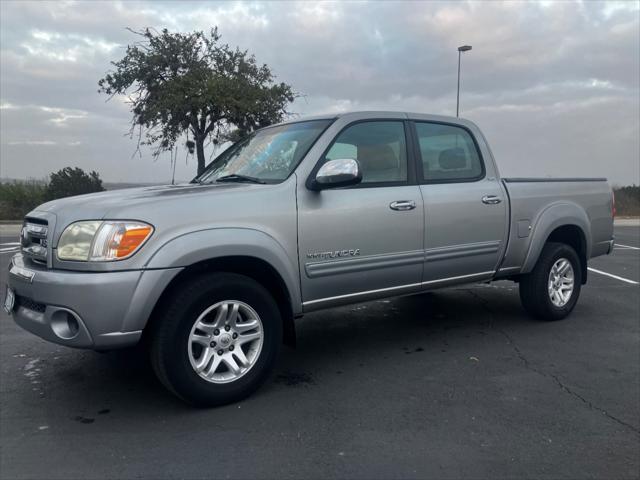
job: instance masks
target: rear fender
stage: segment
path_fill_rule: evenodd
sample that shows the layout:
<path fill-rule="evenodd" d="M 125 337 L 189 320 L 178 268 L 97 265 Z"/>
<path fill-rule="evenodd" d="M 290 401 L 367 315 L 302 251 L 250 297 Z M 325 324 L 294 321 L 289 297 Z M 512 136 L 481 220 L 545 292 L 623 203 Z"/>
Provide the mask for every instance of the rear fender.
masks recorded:
<path fill-rule="evenodd" d="M 534 223 L 533 232 L 529 248 L 523 266 L 522 273 L 530 273 L 534 267 L 547 240 L 553 231 L 559 227 L 571 225 L 576 226 L 582 231 L 584 237 L 586 258 L 589 258 L 591 250 L 591 235 L 590 222 L 585 210 L 576 203 L 568 202 L 559 202 L 550 205 L 542 211 Z"/>

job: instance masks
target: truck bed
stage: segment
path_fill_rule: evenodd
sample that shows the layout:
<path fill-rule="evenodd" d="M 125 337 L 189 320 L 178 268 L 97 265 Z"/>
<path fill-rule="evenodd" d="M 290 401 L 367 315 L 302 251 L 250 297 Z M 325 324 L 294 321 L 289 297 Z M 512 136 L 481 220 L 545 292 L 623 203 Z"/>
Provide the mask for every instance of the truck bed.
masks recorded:
<path fill-rule="evenodd" d="M 596 256 L 606 254 L 610 247 L 610 241 L 613 237 L 613 201 L 610 186 L 605 178 L 503 178 L 502 182 L 510 201 L 509 222 L 510 228 L 506 253 L 499 270 L 499 277 L 517 273 L 527 273 L 532 269 L 539 250 L 552 232 L 569 218 L 571 225 L 581 229 L 584 234 L 583 245 L 587 259 Z"/>

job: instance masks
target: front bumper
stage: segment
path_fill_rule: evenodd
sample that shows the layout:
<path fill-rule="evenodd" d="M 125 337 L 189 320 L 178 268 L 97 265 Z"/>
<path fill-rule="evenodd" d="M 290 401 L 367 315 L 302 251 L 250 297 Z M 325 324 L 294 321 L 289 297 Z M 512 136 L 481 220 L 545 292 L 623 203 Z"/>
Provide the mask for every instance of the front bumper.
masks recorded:
<path fill-rule="evenodd" d="M 24 329 L 48 341 L 76 348 L 106 349 L 130 346 L 138 342 L 151 312 L 162 292 L 180 269 L 140 270 L 105 272 L 84 272 L 56 270 L 26 264 L 23 255 L 17 254 L 12 259 L 9 268 L 8 286 L 15 291 L 16 301 L 11 314 L 15 322 Z"/>

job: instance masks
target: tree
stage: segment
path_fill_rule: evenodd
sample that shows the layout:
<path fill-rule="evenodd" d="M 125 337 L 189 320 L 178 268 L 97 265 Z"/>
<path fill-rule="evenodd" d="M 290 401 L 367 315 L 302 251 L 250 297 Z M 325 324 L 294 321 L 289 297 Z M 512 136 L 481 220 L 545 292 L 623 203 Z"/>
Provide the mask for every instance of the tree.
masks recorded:
<path fill-rule="evenodd" d="M 140 144 L 155 145 L 153 155 L 157 157 L 163 151 L 171 150 L 183 134 L 187 133 L 187 142 L 194 142 L 199 175 L 205 168 L 204 146 L 207 139 L 216 145 L 232 138 L 239 138 L 254 130 L 280 121 L 288 115 L 286 108 L 295 98 L 292 88 L 284 83 L 277 83 L 268 65 L 258 65 L 253 54 L 218 43 L 220 38 L 216 27 L 207 34 L 201 31 L 189 33 L 170 33 L 166 28 L 159 32 L 147 28 L 141 31 L 129 30 L 143 39 L 127 47 L 125 56 L 120 60 L 112 63 L 114 70 L 107 73 L 98 83 L 100 92 L 112 96 L 117 94 L 126 95 L 133 115 L 130 134 L 133 138 L 137 131 L 138 151 Z"/>
<path fill-rule="evenodd" d="M 46 188 L 45 197 L 48 200 L 89 193 L 104 191 L 98 172 L 92 171 L 88 174 L 79 168 L 66 167 L 56 172 L 50 174 L 50 181 Z"/>

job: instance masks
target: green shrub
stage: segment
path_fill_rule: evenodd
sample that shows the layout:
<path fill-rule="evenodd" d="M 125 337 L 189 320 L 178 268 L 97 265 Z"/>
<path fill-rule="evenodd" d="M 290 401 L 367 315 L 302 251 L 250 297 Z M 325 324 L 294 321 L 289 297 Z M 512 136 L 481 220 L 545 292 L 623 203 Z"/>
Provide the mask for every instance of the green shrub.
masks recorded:
<path fill-rule="evenodd" d="M 634 186 L 619 187 L 614 189 L 616 204 L 617 215 L 622 216 L 640 216 L 640 186 L 632 185 Z"/>
<path fill-rule="evenodd" d="M 79 168 L 67 167 L 50 174 L 49 182 L 33 180 L 22 181 L 0 182 L 0 220 L 20 220 L 30 211 L 39 205 L 47 201 L 75 195 L 104 191 L 101 180 L 98 173 L 93 171 L 88 174 Z"/>
<path fill-rule="evenodd" d="M 0 220 L 13 220 L 22 219 L 27 213 L 40 204 L 44 202 L 46 188 L 46 184 L 42 182 L 33 180 L 24 181 L 0 182 Z"/>
<path fill-rule="evenodd" d="M 88 174 L 79 168 L 66 167 L 56 172 L 50 174 L 50 179 L 46 189 L 46 200 L 52 200 L 72 196 L 103 191 L 102 181 L 97 172 L 93 171 Z"/>

